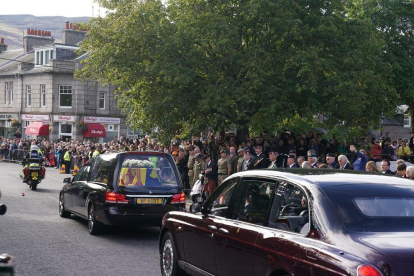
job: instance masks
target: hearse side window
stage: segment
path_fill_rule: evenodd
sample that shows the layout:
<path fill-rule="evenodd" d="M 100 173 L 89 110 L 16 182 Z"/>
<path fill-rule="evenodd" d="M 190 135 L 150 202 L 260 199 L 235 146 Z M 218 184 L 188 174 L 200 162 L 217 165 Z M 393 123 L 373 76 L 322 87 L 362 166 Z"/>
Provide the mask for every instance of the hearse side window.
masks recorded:
<path fill-rule="evenodd" d="M 236 187 L 238 182 L 238 178 L 237 178 L 226 181 L 220 185 L 210 198 L 208 203 L 207 205 L 211 215 L 223 217 L 226 217 L 227 211 L 228 210 L 233 193 Z"/>
<path fill-rule="evenodd" d="M 276 190 L 270 213 L 268 226 L 274 228 L 297 233 L 306 234 L 309 232 L 309 215 L 308 200 L 304 191 L 296 185 L 289 183 L 285 181 L 281 181 Z"/>
<path fill-rule="evenodd" d="M 91 167 L 87 166 L 85 166 L 81 168 L 78 173 L 74 176 L 73 181 L 73 182 L 78 181 L 86 181 L 87 179 L 88 174 L 89 172 L 89 168 Z"/>
<path fill-rule="evenodd" d="M 235 204 L 232 215 L 232 219 L 253 223 L 259 225 L 265 225 L 268 211 L 270 206 L 272 196 L 275 186 L 274 182 L 259 180 L 243 180 L 241 187 L 241 189 L 236 198 Z"/>
<path fill-rule="evenodd" d="M 104 156 L 105 158 L 98 156 L 96 159 L 90 174 L 89 179 L 90 181 L 99 182 L 107 184 L 110 183 L 110 179 L 112 179 L 113 175 L 113 169 L 114 165 L 116 162 L 116 158 L 113 157 L 115 156 Z"/>

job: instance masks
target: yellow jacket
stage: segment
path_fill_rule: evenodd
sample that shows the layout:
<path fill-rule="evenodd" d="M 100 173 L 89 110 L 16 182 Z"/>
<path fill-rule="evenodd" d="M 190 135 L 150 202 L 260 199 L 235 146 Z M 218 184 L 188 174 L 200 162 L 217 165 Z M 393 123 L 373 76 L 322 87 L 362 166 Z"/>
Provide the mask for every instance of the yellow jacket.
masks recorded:
<path fill-rule="evenodd" d="M 403 147 L 402 145 L 400 148 L 399 146 L 398 152 L 398 156 L 407 156 L 411 155 L 411 151 L 409 147 L 407 146 Z"/>

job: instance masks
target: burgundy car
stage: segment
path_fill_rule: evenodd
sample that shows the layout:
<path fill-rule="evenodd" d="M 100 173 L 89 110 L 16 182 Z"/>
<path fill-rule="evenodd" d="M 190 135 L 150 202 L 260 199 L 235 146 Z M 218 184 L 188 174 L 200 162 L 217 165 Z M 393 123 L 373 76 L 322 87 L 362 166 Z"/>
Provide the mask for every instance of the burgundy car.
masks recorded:
<path fill-rule="evenodd" d="M 162 275 L 179 275 L 187 273 L 193 275 L 267 275 L 274 276 L 297 275 L 348 275 L 369 276 L 414 275 L 414 182 L 406 179 L 370 173 L 329 170 L 308 170 L 296 169 L 287 171 L 257 170 L 238 173 L 228 177 L 205 203 L 199 212 L 169 212 L 164 216 L 160 237 L 160 262 Z"/>

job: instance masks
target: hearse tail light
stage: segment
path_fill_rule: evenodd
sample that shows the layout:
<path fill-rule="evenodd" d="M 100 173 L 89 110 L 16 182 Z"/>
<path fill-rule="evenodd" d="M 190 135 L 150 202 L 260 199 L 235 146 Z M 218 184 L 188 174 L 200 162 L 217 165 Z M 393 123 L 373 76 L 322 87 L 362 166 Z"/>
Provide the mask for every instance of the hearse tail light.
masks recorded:
<path fill-rule="evenodd" d="M 171 203 L 173 204 L 177 204 L 184 203 L 186 199 L 185 198 L 185 193 L 182 192 L 181 194 L 175 194 L 172 199 Z"/>
<path fill-rule="evenodd" d="M 125 195 L 113 192 L 109 192 L 105 194 L 105 203 L 111 203 L 124 204 L 128 204 L 128 200 L 126 199 Z"/>
<path fill-rule="evenodd" d="M 360 276 L 383 276 L 374 266 L 365 264 L 366 265 L 360 265 L 357 269 L 357 275 Z"/>

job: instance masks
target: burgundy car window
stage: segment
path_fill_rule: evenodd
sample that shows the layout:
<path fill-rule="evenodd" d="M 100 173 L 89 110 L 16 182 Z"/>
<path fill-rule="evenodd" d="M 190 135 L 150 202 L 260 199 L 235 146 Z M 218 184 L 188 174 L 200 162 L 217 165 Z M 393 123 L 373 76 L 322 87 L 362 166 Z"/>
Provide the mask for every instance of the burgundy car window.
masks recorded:
<path fill-rule="evenodd" d="M 285 181 L 281 181 L 276 191 L 272 206 L 270 212 L 268 226 L 274 228 L 286 231 L 289 231 L 297 233 L 305 234 L 309 232 L 309 223 L 308 200 L 304 191 L 297 186 L 291 183 Z"/>
<path fill-rule="evenodd" d="M 214 193 L 209 200 L 209 206 L 210 214 L 217 216 L 225 217 L 231 201 L 232 196 L 237 184 L 238 180 L 238 178 L 234 178 L 236 179 L 231 179 L 223 183 L 217 188 L 217 192 Z"/>
<path fill-rule="evenodd" d="M 270 206 L 272 196 L 276 184 L 273 182 L 262 181 L 256 180 L 244 180 L 242 183 L 242 190 L 238 194 L 236 199 L 234 208 L 232 214 L 232 219 L 253 223 L 259 225 L 265 225 L 268 211 Z"/>
<path fill-rule="evenodd" d="M 374 197 L 372 198 L 355 198 L 354 200 L 355 204 L 359 210 L 366 216 L 371 217 L 414 217 L 414 198 L 386 198 Z"/>

